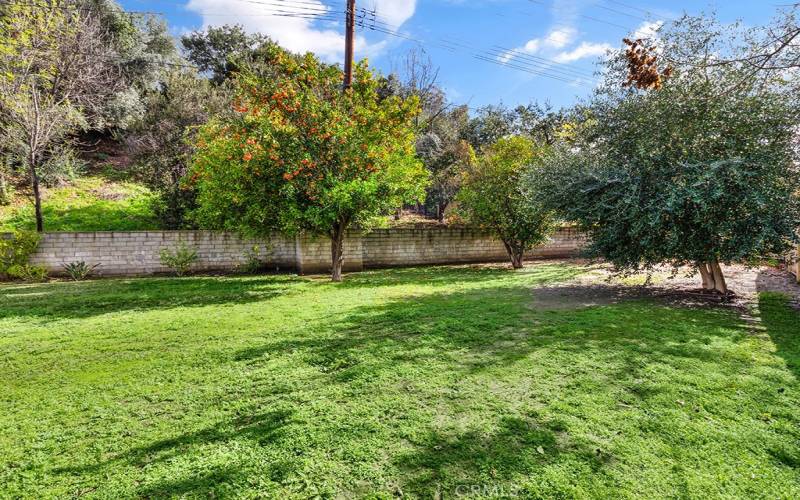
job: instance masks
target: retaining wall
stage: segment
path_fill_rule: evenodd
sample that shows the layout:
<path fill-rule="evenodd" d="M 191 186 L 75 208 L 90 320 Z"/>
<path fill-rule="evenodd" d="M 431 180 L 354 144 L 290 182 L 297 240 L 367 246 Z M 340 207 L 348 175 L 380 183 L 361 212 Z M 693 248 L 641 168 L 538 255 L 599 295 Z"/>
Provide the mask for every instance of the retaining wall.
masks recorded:
<path fill-rule="evenodd" d="M 247 261 L 246 253 L 255 248 L 262 259 L 274 270 L 291 270 L 300 273 L 322 273 L 330 270 L 330 239 L 301 236 L 276 235 L 271 238 L 261 240 L 244 238 L 234 233 L 210 231 L 149 231 L 134 232 L 46 233 L 30 263 L 44 266 L 54 275 L 63 273 L 63 264 L 81 260 L 90 265 L 100 264 L 95 274 L 107 276 L 139 276 L 170 272 L 160 261 L 159 254 L 162 248 L 173 248 L 181 243 L 196 249 L 199 258 L 191 270 L 197 272 L 231 272 Z M 501 242 L 483 232 L 468 228 L 442 227 L 429 227 L 376 230 L 364 234 L 355 231 L 349 232 L 345 240 L 345 271 L 357 271 L 367 268 L 507 261 L 508 257 Z M 573 228 L 562 228 L 553 235 L 550 242 L 530 253 L 527 258 L 555 258 L 576 256 L 585 243 L 585 238 Z"/>

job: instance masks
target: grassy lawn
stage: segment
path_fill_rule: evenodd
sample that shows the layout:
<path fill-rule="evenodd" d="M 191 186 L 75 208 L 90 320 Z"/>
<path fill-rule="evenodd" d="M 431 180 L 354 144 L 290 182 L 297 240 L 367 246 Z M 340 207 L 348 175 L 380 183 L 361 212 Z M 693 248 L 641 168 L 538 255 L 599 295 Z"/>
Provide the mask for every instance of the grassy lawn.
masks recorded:
<path fill-rule="evenodd" d="M 154 215 L 151 206 L 152 194 L 145 186 L 125 181 L 111 181 L 97 176 L 77 179 L 71 185 L 59 188 L 46 189 L 43 198 L 43 215 L 46 231 L 120 231 L 153 230 L 159 228 L 159 224 Z M 16 229 L 35 229 L 35 221 L 33 205 L 27 196 L 18 196 L 14 204 L 0 208 L 0 232 Z"/>
<path fill-rule="evenodd" d="M 0 497 L 231 497 L 431 497 L 473 492 L 487 496 L 516 493 L 527 498 L 621 497 L 792 498 L 800 497 L 800 341 L 799 316 L 780 295 L 763 294 L 760 302 L 761 330 L 746 326 L 732 310 L 692 309 L 645 300 L 573 310 L 538 308 L 531 289 L 570 278 L 582 271 L 570 265 L 540 264 L 518 273 L 492 268 L 438 268 L 379 271 L 350 276 L 338 286 L 321 279 L 288 276 L 125 280 L 0 286 Z"/>

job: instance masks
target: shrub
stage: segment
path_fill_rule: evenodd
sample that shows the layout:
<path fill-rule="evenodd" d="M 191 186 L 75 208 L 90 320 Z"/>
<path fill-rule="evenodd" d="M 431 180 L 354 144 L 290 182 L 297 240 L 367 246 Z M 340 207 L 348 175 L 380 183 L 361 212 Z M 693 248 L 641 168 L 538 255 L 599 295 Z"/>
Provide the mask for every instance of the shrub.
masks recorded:
<path fill-rule="evenodd" d="M 48 160 L 44 162 L 41 166 L 39 175 L 41 184 L 50 187 L 60 186 L 79 177 L 86 169 L 86 164 L 73 149 L 65 145 L 60 145 L 53 148 L 48 156 Z"/>
<path fill-rule="evenodd" d="M 253 245 L 250 249 L 244 252 L 245 262 L 239 266 L 240 272 L 247 274 L 256 274 L 266 269 L 267 265 L 267 260 L 263 257 L 262 258 L 261 245 Z M 265 245 L 265 255 L 269 253 L 269 247 Z"/>
<path fill-rule="evenodd" d="M 172 249 L 164 248 L 160 250 L 160 260 L 163 265 L 173 270 L 178 277 L 185 275 L 193 263 L 197 261 L 198 257 L 197 253 L 195 249 L 190 248 L 182 242 Z"/>
<path fill-rule="evenodd" d="M 79 261 L 63 265 L 63 268 L 70 278 L 75 281 L 81 281 L 91 276 L 95 269 L 101 265 L 99 263 L 92 266 L 87 265 L 84 261 Z"/>
<path fill-rule="evenodd" d="M 29 282 L 43 282 L 47 280 L 48 276 L 48 272 L 46 268 L 42 266 L 23 264 L 21 265 L 17 264 L 10 267 L 7 271 L 7 275 L 12 278 L 19 279 Z"/>
<path fill-rule="evenodd" d="M 18 276 L 12 276 L 11 269 L 26 266 L 30 257 L 37 249 L 40 239 L 40 235 L 35 232 L 19 230 L 14 232 L 10 238 L 0 238 L 0 277 L 20 277 Z"/>

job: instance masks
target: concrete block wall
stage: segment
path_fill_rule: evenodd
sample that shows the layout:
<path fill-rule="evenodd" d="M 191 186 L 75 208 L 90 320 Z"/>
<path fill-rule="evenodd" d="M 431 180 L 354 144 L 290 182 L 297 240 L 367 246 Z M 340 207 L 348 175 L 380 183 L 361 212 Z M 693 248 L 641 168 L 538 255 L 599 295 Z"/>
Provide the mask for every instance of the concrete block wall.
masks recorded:
<path fill-rule="evenodd" d="M 582 249 L 588 244 L 588 240 L 587 236 L 574 227 L 567 226 L 559 229 L 552 235 L 549 242 L 532 250 L 527 256 L 527 258 L 539 259 L 548 258 L 560 258 L 570 256 L 576 256 L 580 254 Z"/>
<path fill-rule="evenodd" d="M 206 231 L 150 231 L 140 232 L 46 233 L 31 260 L 31 264 L 45 266 L 54 276 L 63 273 L 63 265 L 81 260 L 90 265 L 101 264 L 94 273 L 105 276 L 131 276 L 157 274 L 170 272 L 169 268 L 163 266 L 160 261 L 161 249 L 174 249 L 182 243 L 198 252 L 198 259 L 192 270 L 198 272 L 231 271 L 247 261 L 246 253 L 254 251 L 254 246 L 258 246 L 258 253 L 265 258 L 269 255 L 270 263 L 278 269 L 294 269 L 295 259 L 295 246 L 292 238 L 272 238 L 268 247 L 264 241 L 245 238 L 233 233 Z"/>
<path fill-rule="evenodd" d="M 295 268 L 298 273 L 303 274 L 324 273 L 330 270 L 332 261 L 331 252 L 331 242 L 329 238 L 322 238 L 303 235 L 296 237 L 296 256 Z M 344 263 L 343 267 L 345 272 L 359 271 L 364 269 L 363 256 L 363 243 L 364 239 L 360 233 L 351 231 L 346 234 L 344 245 Z"/>
<path fill-rule="evenodd" d="M 374 230 L 362 237 L 363 261 L 368 268 L 380 268 L 384 267 L 482 262 L 496 262 L 508 259 L 503 243 L 482 232 L 468 228 L 443 228 L 397 229 Z"/>
<path fill-rule="evenodd" d="M 198 251 L 198 260 L 192 268 L 193 272 L 230 272 L 246 262 L 248 253 L 257 245 L 261 257 L 275 270 L 292 270 L 303 274 L 328 272 L 331 264 L 329 239 L 304 235 L 292 236 L 278 235 L 262 240 L 245 238 L 233 233 L 210 231 L 150 231 L 134 232 L 45 233 L 38 249 L 31 259 L 32 264 L 45 266 L 54 275 L 63 274 L 63 264 L 84 260 L 88 265 L 101 264 L 96 273 L 103 276 L 140 276 L 171 272 L 160 263 L 160 251 L 164 248 L 172 249 L 182 243 Z M 489 262 L 505 262 L 508 258 L 502 243 L 475 228 L 430 227 L 375 230 L 364 234 L 351 230 L 345 241 L 345 270 L 353 272 L 368 268 Z M 554 235 L 549 243 L 534 250 L 527 258 L 557 258 L 577 255 L 587 240 L 573 228 L 563 228 Z"/>

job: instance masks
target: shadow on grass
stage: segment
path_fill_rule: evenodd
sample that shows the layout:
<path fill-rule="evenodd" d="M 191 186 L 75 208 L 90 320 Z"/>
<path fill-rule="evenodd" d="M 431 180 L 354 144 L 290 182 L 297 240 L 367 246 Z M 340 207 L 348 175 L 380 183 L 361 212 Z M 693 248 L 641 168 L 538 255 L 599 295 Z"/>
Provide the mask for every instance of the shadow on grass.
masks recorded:
<path fill-rule="evenodd" d="M 759 296 L 759 309 L 761 321 L 769 337 L 776 346 L 776 354 L 781 357 L 796 379 L 800 379 L 800 311 L 790 306 L 790 296 L 784 293 L 772 292 L 762 292 Z M 800 452 L 794 444 L 800 441 L 800 430 L 795 428 L 792 437 L 769 451 L 777 463 L 796 469 L 800 469 Z M 788 392 L 787 388 L 783 387 L 778 389 L 781 394 Z"/>
<path fill-rule="evenodd" d="M 675 392 L 675 379 L 652 380 L 652 367 L 661 366 L 690 371 L 701 379 L 708 370 L 729 379 L 743 375 L 742 360 L 731 358 L 731 353 L 713 347 L 717 340 L 743 341 L 749 333 L 730 310 L 673 307 L 651 300 L 634 300 L 611 306 L 572 310 L 537 312 L 525 306 L 531 292 L 527 286 L 510 285 L 458 292 L 440 293 L 361 308 L 337 322 L 329 330 L 304 338 L 272 342 L 239 352 L 235 360 L 251 362 L 276 358 L 285 353 L 302 353 L 305 362 L 328 380 L 322 383 L 344 384 L 366 389 L 366 398 L 387 389 L 379 382 L 405 372 L 449 370 L 453 380 L 467 380 L 482 373 L 511 373 L 516 364 L 534 356 L 553 371 L 544 383 L 554 385 L 550 390 L 573 396 L 589 397 L 591 389 L 605 391 L 600 380 L 607 380 L 613 391 L 619 391 L 619 405 L 648 406 Z M 443 484 L 453 486 L 453 477 L 484 481 L 533 474 L 545 464 L 557 464 L 565 452 L 595 473 L 615 459 L 613 451 L 598 449 L 586 441 L 577 441 L 560 425 L 511 414 L 483 423 L 496 429 L 489 435 L 480 430 L 455 434 L 443 431 L 432 424 L 421 430 L 422 437 L 414 440 L 414 450 L 395 458 L 394 463 L 402 472 L 405 491 L 429 495 Z M 671 423 L 647 418 L 641 432 L 672 435 Z M 778 394 L 765 388 L 752 394 L 765 407 L 779 403 Z M 678 390 L 693 391 L 689 386 Z"/>
<path fill-rule="evenodd" d="M 291 339 L 270 341 L 238 351 L 229 362 L 256 364 L 292 354 L 316 371 L 310 375 L 304 369 L 281 399 L 290 402 L 293 389 L 309 393 L 303 399 L 325 398 L 333 386 L 346 386 L 353 405 L 374 403 L 387 392 L 406 390 L 386 381 L 399 374 L 413 383 L 429 383 L 447 390 L 447 384 L 470 384 L 474 377 L 494 369 L 490 376 L 516 384 L 515 376 L 534 365 L 517 365 L 532 356 L 546 369 L 536 384 L 546 385 L 551 399 L 540 404 L 559 415 L 565 405 L 596 397 L 596 404 L 645 407 L 646 417 L 630 431 L 684 447 L 674 427 L 682 421 L 659 415 L 676 411 L 675 395 L 700 390 L 693 386 L 709 375 L 733 380 L 746 373 L 753 359 L 718 347 L 720 339 L 736 343 L 748 337 L 748 330 L 731 311 L 668 306 L 654 300 L 632 300 L 602 307 L 541 312 L 532 308 L 531 285 L 548 279 L 532 275 L 524 282 L 504 279 L 508 271 L 477 270 L 475 276 L 443 269 L 394 270 L 379 278 L 378 285 L 427 283 L 430 278 L 445 283 L 448 277 L 480 286 L 465 290 L 446 290 L 359 307 L 346 315 L 326 318 Z M 577 464 L 589 473 L 603 475 L 608 465 L 615 462 L 617 449 L 598 449 L 587 439 L 571 434 L 568 424 L 514 412 L 514 405 L 507 401 L 493 413 L 465 416 L 480 420 L 459 433 L 422 419 L 407 450 L 389 459 L 405 492 L 429 496 L 443 486 L 500 480 L 510 483 L 520 477 L 533 477 L 545 467 Z M 369 427 L 375 424 L 355 419 L 343 425 L 341 413 L 333 421 L 293 420 L 289 410 L 245 417 L 133 448 L 105 462 L 58 470 L 64 474 L 99 473 L 112 464 L 139 466 L 195 452 L 189 448 L 244 438 L 252 444 L 270 444 L 284 455 L 303 452 L 302 446 L 319 446 L 347 425 Z M 257 473 L 233 463 L 197 472 L 183 470 L 172 479 L 141 486 L 141 497 L 222 493 L 221 485 L 247 483 Z M 784 356 L 788 353 L 797 369 L 796 316 L 785 316 L 775 298 L 765 294 L 762 314 L 766 327 Z M 759 402 L 756 406 L 765 413 L 781 406 L 780 395 L 769 379 L 731 396 Z M 308 432 L 324 434 L 312 444 L 278 442 L 286 425 L 308 425 Z M 300 475 L 303 466 L 277 461 L 263 474 L 277 482 Z M 719 420 L 733 419 L 741 403 L 725 393 L 713 395 Z M 797 455 L 796 439 L 774 452 L 775 459 L 789 465 Z M 344 287 L 371 286 L 375 284 L 367 276 L 348 279 Z M 263 398 L 263 388 L 255 384 L 249 394 L 236 393 L 236 398 Z M 184 293 L 193 298 L 206 286 L 201 280 Z M 667 368 L 693 379 L 654 375 Z M 258 286 L 291 286 L 276 277 Z M 212 289 L 213 300 L 223 302 L 224 292 Z M 434 404 L 454 404 L 446 396 L 437 397 Z M 238 294 L 251 285 L 235 284 Z M 791 439 L 791 431 L 777 431 Z M 744 442 L 751 436 L 738 436 Z"/>
<path fill-rule="evenodd" d="M 246 479 L 247 475 L 241 468 L 234 464 L 228 466 L 215 468 L 189 477 L 163 480 L 150 484 L 145 485 L 137 489 L 136 496 L 143 499 L 158 498 L 182 498 L 186 497 L 193 498 L 224 498 L 225 489 L 235 488 L 234 485 Z"/>
<path fill-rule="evenodd" d="M 292 423 L 293 412 L 285 410 L 278 410 L 269 412 L 247 415 L 203 429 L 178 435 L 172 438 L 156 441 L 147 445 L 134 447 L 107 460 L 90 464 L 57 468 L 52 471 L 56 474 L 77 475 L 96 472 L 110 466 L 126 466 L 143 467 L 156 463 L 167 462 L 191 451 L 192 447 L 228 443 L 245 439 L 257 446 L 264 446 L 282 438 L 284 428 Z M 178 495 L 191 493 L 206 495 L 241 477 L 241 471 L 234 466 L 221 468 L 186 478 L 162 481 L 143 487 L 138 493 L 141 497 L 146 498 Z M 261 471 L 273 479 L 281 479 L 292 472 L 291 464 L 284 462 L 277 462 Z"/>
<path fill-rule="evenodd" d="M 556 262 L 538 261 L 533 263 L 528 263 L 525 269 L 515 271 L 508 265 L 500 263 L 492 264 L 471 264 L 447 266 L 409 267 L 378 270 L 368 270 L 357 273 L 348 274 L 343 282 L 337 286 L 347 288 L 415 285 L 453 286 L 463 284 L 471 284 L 490 281 L 494 283 L 519 279 L 520 275 L 532 275 L 535 283 L 543 283 L 557 278 L 562 279 L 573 277 L 585 271 L 573 264 Z"/>
<path fill-rule="evenodd" d="M 286 351 L 301 351 L 309 365 L 318 368 L 323 384 L 352 384 L 365 390 L 360 397 L 373 398 L 379 392 L 392 389 L 379 382 L 382 377 L 412 365 L 422 370 L 447 364 L 455 380 L 467 380 L 478 371 L 510 368 L 528 356 L 546 352 L 564 359 L 592 358 L 562 368 L 545 383 L 561 385 L 556 401 L 582 401 L 604 385 L 587 385 L 586 380 L 606 379 L 623 404 L 644 409 L 648 416 L 626 430 L 639 435 L 639 439 L 682 443 L 680 418 L 656 417 L 651 413 L 683 412 L 674 402 L 676 394 L 690 394 L 693 388 L 672 377 L 651 380 L 654 366 L 670 366 L 701 379 L 708 374 L 734 379 L 748 372 L 747 362 L 714 345 L 720 338 L 746 342 L 749 332 L 730 311 L 667 306 L 652 300 L 634 300 L 611 306 L 538 314 L 523 306 L 529 287 L 511 285 L 428 296 L 362 308 L 334 324 L 321 338 L 271 343 L 264 349 L 273 355 Z M 485 488 L 478 495 L 525 495 L 529 491 L 512 489 L 550 468 L 591 476 L 594 483 L 612 489 L 618 480 L 611 468 L 627 451 L 610 440 L 602 449 L 586 435 L 573 433 L 571 424 L 535 413 L 519 414 L 510 409 L 483 417 L 465 429 L 444 428 L 432 421 L 424 423 L 411 440 L 411 448 L 390 458 L 401 490 L 413 496 L 458 496 L 474 487 Z M 255 473 L 242 468 L 225 467 L 144 487 L 140 492 L 143 496 L 202 494 L 220 490 L 220 484 L 245 484 Z M 764 323 L 791 368 L 796 371 L 800 344 L 797 333 L 797 313 L 788 309 L 780 297 L 762 296 Z M 797 431 L 776 430 L 783 445 L 772 443 L 765 446 L 778 464 L 794 468 L 798 467 Z M 136 463 L 153 452 L 173 456 L 184 442 L 218 441 L 221 435 L 215 431 L 155 444 L 127 455 Z M 774 412 L 786 404 L 768 379 L 744 392 L 761 412 Z M 264 474 L 276 483 L 302 472 L 289 463 L 274 463 Z M 255 425 L 243 433 L 248 440 L 269 439 L 281 430 Z M 541 483 L 530 495 L 564 495 L 564 485 Z M 727 404 L 724 391 L 715 396 L 719 405 L 730 404 L 729 413 L 717 416 L 732 419 L 740 403 L 733 399 Z M 689 477 L 678 468 L 671 473 L 677 486 L 686 483 Z M 736 449 L 748 445 L 755 434 L 728 443 Z M 257 352 L 240 352 L 239 360 L 253 360 Z M 745 412 L 736 418 L 754 418 Z M 335 432 L 324 427 L 314 432 Z M 612 431 L 600 427 L 598 434 Z M 445 397 L 438 404 L 451 404 Z"/>
<path fill-rule="evenodd" d="M 523 494 L 515 483 L 520 475 L 525 476 L 550 464 L 559 462 L 562 454 L 567 453 L 578 458 L 591 472 L 603 474 L 603 468 L 613 460 L 610 455 L 586 442 L 579 443 L 572 440 L 562 426 L 556 422 L 545 423 L 533 418 L 522 418 L 514 416 L 500 417 L 493 432 L 470 431 L 456 435 L 430 431 L 419 439 L 424 444 L 415 451 L 399 456 L 394 460 L 404 475 L 404 491 L 427 497 L 438 492 L 441 498 L 459 497 L 464 495 L 483 496 L 494 496 L 510 498 Z"/>
<path fill-rule="evenodd" d="M 0 319 L 18 317 L 50 320 L 82 318 L 117 312 L 159 310 L 181 307 L 200 307 L 212 305 L 241 304 L 261 301 L 290 292 L 305 285 L 312 285 L 334 289 L 372 288 L 385 286 L 432 285 L 444 287 L 481 283 L 496 283 L 502 280 L 513 281 L 519 278 L 513 271 L 497 267 L 473 266 L 468 268 L 460 267 L 409 268 L 349 274 L 343 283 L 334 284 L 325 276 L 308 278 L 291 275 L 269 275 L 253 277 L 205 277 L 113 279 L 79 282 L 64 282 L 44 284 L 0 284 Z M 559 277 L 575 275 L 581 273 L 575 266 L 563 265 L 543 265 L 532 276 L 529 283 L 544 282 Z"/>
<path fill-rule="evenodd" d="M 719 331 L 720 321 L 731 323 L 732 317 L 729 311 L 667 306 L 652 300 L 637 299 L 606 307 L 551 311 L 538 311 L 528 306 L 532 299 L 529 284 L 510 284 L 403 298 L 385 304 L 365 306 L 337 319 L 329 318 L 330 325 L 311 330 L 312 334 L 266 343 L 239 351 L 233 358 L 237 361 L 254 361 L 297 351 L 304 353 L 307 363 L 343 382 L 392 370 L 397 363 L 425 363 L 432 360 L 455 362 L 461 371 L 477 371 L 495 366 L 510 365 L 540 348 L 579 352 L 588 348 L 596 350 L 606 345 L 638 357 L 648 355 L 687 357 L 709 361 L 718 357 L 699 336 L 730 335 L 730 330 Z M 746 335 L 746 329 L 740 327 L 740 336 Z M 665 324 L 674 326 L 663 331 Z M 567 297 L 568 304 L 576 304 Z"/>
<path fill-rule="evenodd" d="M 192 277 L 184 278 L 150 278 L 123 280 L 103 280 L 79 282 L 67 282 L 33 285 L 3 285 L 0 289 L 0 319 L 11 318 L 30 318 L 48 320 L 86 318 L 111 313 L 131 311 L 147 311 L 186 307 L 200 307 L 212 305 L 239 304 L 263 301 L 288 292 L 306 282 L 300 278 L 289 276 L 266 276 L 253 278 Z"/>

